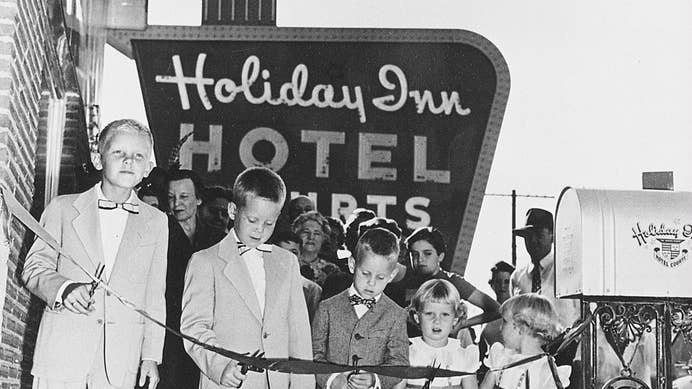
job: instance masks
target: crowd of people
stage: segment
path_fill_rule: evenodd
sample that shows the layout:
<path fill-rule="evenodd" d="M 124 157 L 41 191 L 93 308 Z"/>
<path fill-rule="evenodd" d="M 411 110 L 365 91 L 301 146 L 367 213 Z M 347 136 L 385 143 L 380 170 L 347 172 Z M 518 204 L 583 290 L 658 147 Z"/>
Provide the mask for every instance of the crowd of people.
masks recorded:
<path fill-rule="evenodd" d="M 28 289 L 47 303 L 38 338 L 33 368 L 34 388 L 132 388 L 136 384 L 169 389 L 238 387 L 249 388 L 314 388 L 332 389 L 403 388 L 549 388 L 569 385 L 577 345 L 558 357 L 556 370 L 545 357 L 509 368 L 502 368 L 528 357 L 545 353 L 544 348 L 579 317 L 579 305 L 554 298 L 551 212 L 539 209 L 529 210 L 525 226 L 515 232 L 524 239 L 532 262 L 517 269 L 502 260 L 492 268 L 490 283 L 497 299 L 482 292 L 458 274 L 441 268 L 447 252 L 445 237 L 433 226 L 404 232 L 395 220 L 378 217 L 369 209 L 356 209 L 345 221 L 320 214 L 311 199 L 301 195 L 283 204 L 287 191 L 281 176 L 265 168 L 249 168 L 239 175 L 231 187 L 205 187 L 196 173 L 174 166 L 169 169 L 153 168 L 150 161 L 152 138 L 148 128 L 128 119 L 109 123 L 99 138 L 101 182 L 83 194 L 59 196 L 46 209 L 41 222 L 84 268 L 95 272 L 103 262 L 106 270 L 102 280 L 171 328 L 209 344 L 243 353 L 262 352 L 265 357 L 306 359 L 354 366 L 351 372 L 311 376 L 270 371 L 257 372 L 164 330 L 123 305 L 75 266 L 38 239 L 29 252 L 22 275 Z M 403 380 L 356 369 L 365 365 L 432 366 L 471 373 L 459 377 Z M 480 308 L 481 314 L 468 318 L 466 302 Z M 471 328 L 486 323 L 478 341 Z M 81 350 L 78 359 L 71 354 L 74 349 Z"/>

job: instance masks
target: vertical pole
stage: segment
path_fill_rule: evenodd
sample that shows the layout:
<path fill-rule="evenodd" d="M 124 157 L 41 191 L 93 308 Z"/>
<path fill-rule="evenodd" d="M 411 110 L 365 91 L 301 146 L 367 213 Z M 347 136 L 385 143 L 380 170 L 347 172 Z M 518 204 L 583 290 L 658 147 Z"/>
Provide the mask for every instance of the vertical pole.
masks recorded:
<path fill-rule="evenodd" d="M 516 190 L 513 189 L 511 194 L 512 200 L 512 232 L 511 230 L 512 238 L 512 266 L 516 266 L 517 255 L 516 252 L 516 236 L 514 230 L 516 227 Z"/>
<path fill-rule="evenodd" d="M 673 380 L 667 378 L 672 376 L 672 367 L 673 365 L 671 347 L 668 346 L 673 344 L 673 338 L 670 324 L 672 321 L 672 315 L 671 308 L 673 303 L 669 300 L 664 302 L 663 307 L 663 318 L 658 317 L 656 321 L 656 337 L 657 375 L 658 381 L 655 387 L 662 389 L 671 389 Z"/>

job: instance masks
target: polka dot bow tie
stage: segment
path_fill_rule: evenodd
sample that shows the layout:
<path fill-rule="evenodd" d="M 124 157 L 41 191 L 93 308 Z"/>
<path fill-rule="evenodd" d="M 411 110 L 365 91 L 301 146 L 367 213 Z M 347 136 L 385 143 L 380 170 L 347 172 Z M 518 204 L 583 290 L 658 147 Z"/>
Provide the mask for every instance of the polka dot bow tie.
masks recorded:
<path fill-rule="evenodd" d="M 239 253 L 241 256 L 253 249 L 252 248 L 241 242 L 237 242 L 238 246 Z M 269 244 L 260 244 L 256 249 L 261 252 L 266 252 L 264 253 L 272 252 L 272 246 Z"/>
<path fill-rule="evenodd" d="M 126 211 L 133 214 L 139 214 L 139 208 L 138 204 L 123 202 L 125 203 L 117 203 L 113 201 L 104 199 L 98 199 L 98 209 L 111 210 L 121 208 Z"/>
<path fill-rule="evenodd" d="M 350 304 L 353 306 L 360 305 L 364 305 L 369 309 L 370 309 L 375 305 L 376 301 L 374 298 L 365 299 L 357 295 L 351 295 L 349 298 Z"/>

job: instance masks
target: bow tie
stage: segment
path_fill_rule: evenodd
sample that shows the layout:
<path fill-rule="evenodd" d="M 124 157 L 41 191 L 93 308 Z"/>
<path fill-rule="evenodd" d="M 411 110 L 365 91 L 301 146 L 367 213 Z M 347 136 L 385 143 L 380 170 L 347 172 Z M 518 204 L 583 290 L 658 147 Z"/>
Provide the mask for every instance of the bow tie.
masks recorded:
<path fill-rule="evenodd" d="M 248 252 L 254 249 L 241 242 L 237 242 L 239 253 L 241 256 Z M 269 244 L 261 244 L 255 249 L 261 252 L 272 252 L 272 246 Z"/>
<path fill-rule="evenodd" d="M 117 203 L 113 201 L 109 200 L 102 199 L 98 199 L 98 209 L 111 210 L 116 209 L 119 207 L 128 212 L 134 214 L 139 214 L 139 208 L 138 204 L 123 202 L 125 203 Z"/>
<path fill-rule="evenodd" d="M 360 305 L 364 305 L 369 309 L 370 309 L 374 306 L 376 302 L 375 298 L 371 298 L 367 299 L 361 297 L 357 295 L 351 295 L 349 298 L 350 304 L 353 306 Z"/>

